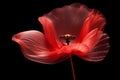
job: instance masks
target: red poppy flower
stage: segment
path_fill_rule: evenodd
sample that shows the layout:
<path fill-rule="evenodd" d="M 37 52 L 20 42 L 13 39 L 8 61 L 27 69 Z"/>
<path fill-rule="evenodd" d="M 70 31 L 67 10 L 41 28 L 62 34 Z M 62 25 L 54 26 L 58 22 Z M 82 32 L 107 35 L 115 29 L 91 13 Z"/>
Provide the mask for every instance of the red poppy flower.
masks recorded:
<path fill-rule="evenodd" d="M 84 5 L 77 3 L 73 3 L 75 4 L 68 5 L 61 8 L 58 8 L 53 10 L 49 13 L 44 15 L 43 16 L 38 18 L 38 19 L 42 25 L 44 30 L 44 35 L 43 33 L 36 30 L 32 30 L 21 32 L 17 34 L 15 34 L 12 38 L 13 41 L 17 42 L 20 46 L 23 53 L 26 58 L 33 61 L 41 63 L 50 64 L 58 63 L 59 62 L 63 61 L 73 55 L 75 55 L 81 58 L 82 59 L 95 62 L 103 60 L 108 52 L 109 48 L 108 38 L 109 40 L 109 38 L 107 34 L 105 33 L 103 33 L 103 31 L 106 21 L 102 14 L 98 11 L 93 9 L 89 9 Z"/>

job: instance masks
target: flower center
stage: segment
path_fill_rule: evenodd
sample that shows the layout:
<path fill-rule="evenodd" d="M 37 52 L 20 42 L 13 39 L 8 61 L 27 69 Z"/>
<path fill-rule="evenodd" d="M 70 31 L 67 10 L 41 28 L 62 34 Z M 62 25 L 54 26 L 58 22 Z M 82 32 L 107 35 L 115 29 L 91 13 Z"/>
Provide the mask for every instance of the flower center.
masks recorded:
<path fill-rule="evenodd" d="M 65 34 L 66 35 L 61 35 L 60 38 L 64 40 L 66 40 L 64 41 L 68 44 L 66 45 L 69 45 L 70 41 L 74 39 L 75 39 L 75 35 Z"/>

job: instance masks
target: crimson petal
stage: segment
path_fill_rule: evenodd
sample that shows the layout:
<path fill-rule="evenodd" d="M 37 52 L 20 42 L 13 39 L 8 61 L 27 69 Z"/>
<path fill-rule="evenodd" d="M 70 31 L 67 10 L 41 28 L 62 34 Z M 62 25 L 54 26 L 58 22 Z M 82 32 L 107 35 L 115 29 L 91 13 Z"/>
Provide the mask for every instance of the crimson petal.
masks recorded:
<path fill-rule="evenodd" d="M 108 52 L 110 47 L 109 44 L 109 36 L 108 35 L 104 33 L 103 35 L 102 33 L 102 36 L 99 41 L 94 48 L 90 50 L 86 56 L 82 57 L 82 59 L 89 61 L 97 62 L 98 61 L 104 60 L 104 59 L 106 56 Z"/>
<path fill-rule="evenodd" d="M 51 46 L 45 38 L 45 37 L 41 32 L 34 30 L 29 30 L 31 31 L 27 31 L 16 34 L 12 37 L 12 40 L 18 43 L 19 44 L 24 55 L 24 56 L 30 60 L 41 63 L 47 64 L 51 64 L 60 62 L 66 59 L 67 58 L 69 57 L 60 50 L 54 50 L 54 52 L 52 48 L 51 50 Z"/>
<path fill-rule="evenodd" d="M 78 35 L 82 27 L 82 25 L 84 21 L 88 16 L 91 10 L 89 9 L 84 5 L 77 3 L 73 3 L 75 4 L 71 4 L 70 6 L 65 6 L 61 8 L 57 8 L 55 9 L 49 13 L 44 15 L 45 16 L 47 17 L 53 22 L 54 26 L 57 36 L 58 37 L 62 35 L 67 34 L 76 35 L 74 36 Z"/>
<path fill-rule="evenodd" d="M 90 12 L 90 14 L 86 20 L 84 22 L 81 30 L 77 40 L 80 42 L 81 42 L 86 35 L 92 30 L 96 28 L 97 28 L 102 31 L 104 29 L 106 22 L 105 18 L 103 16 L 100 12 L 93 10 Z"/>
<path fill-rule="evenodd" d="M 60 48 L 62 45 L 59 41 L 56 35 L 56 33 L 54 29 L 54 26 L 51 20 L 48 18 L 44 16 L 43 17 L 39 17 L 38 19 L 41 23 L 43 26 L 42 26 L 44 30 L 46 40 L 50 43 L 50 46 L 51 44 L 53 48 L 56 49 Z"/>
<path fill-rule="evenodd" d="M 94 61 L 95 62 L 100 61 L 104 59 L 109 50 L 110 45 L 109 47 L 109 43 L 108 39 L 109 41 L 109 36 L 101 31 L 97 28 L 93 30 L 87 34 L 81 43 L 81 44 L 78 48 L 79 52 L 75 54 L 77 55 L 81 58 L 88 61 Z"/>

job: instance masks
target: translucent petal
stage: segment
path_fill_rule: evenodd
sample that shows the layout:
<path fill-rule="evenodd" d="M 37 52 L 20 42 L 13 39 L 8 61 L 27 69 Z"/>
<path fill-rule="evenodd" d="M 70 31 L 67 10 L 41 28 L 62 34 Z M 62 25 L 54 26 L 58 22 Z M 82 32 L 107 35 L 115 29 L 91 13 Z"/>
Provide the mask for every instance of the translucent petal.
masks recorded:
<path fill-rule="evenodd" d="M 86 20 L 85 20 L 80 33 L 78 37 L 76 38 L 78 38 L 77 41 L 81 42 L 88 33 L 92 30 L 96 28 L 100 29 L 98 30 L 103 30 L 105 25 L 106 21 L 102 14 L 97 11 L 93 10 L 90 12 L 90 14 Z"/>
<path fill-rule="evenodd" d="M 109 41 L 109 36 L 108 35 L 104 33 L 103 35 L 102 33 L 102 36 L 96 45 L 88 52 L 86 56 L 80 57 L 83 59 L 89 61 L 94 61 L 95 62 L 103 60 L 106 56 L 109 50 L 110 46 L 109 47 L 109 43 L 108 39 Z M 91 42 L 91 44 L 92 44 L 92 43 Z"/>
<path fill-rule="evenodd" d="M 57 34 L 57 37 L 61 36 L 59 35 L 69 34 L 74 35 L 78 35 L 82 27 L 82 23 L 83 24 L 85 19 L 88 17 L 90 10 L 84 5 L 78 4 L 80 3 L 77 3 L 73 4 L 69 6 L 65 6 L 61 8 L 57 8 L 50 12 L 50 13 L 43 15 L 47 17 L 53 22 L 55 30 Z"/>
<path fill-rule="evenodd" d="M 44 30 L 46 40 L 50 43 L 49 44 L 53 45 L 51 46 L 54 47 L 56 49 L 57 49 L 62 46 L 61 42 L 59 42 L 58 37 L 57 39 L 56 34 L 52 21 L 48 18 L 44 16 L 43 17 L 39 17 L 38 19 L 41 23 L 43 26 L 42 26 Z"/>
<path fill-rule="evenodd" d="M 52 48 L 50 44 L 49 44 L 47 40 L 46 42 L 45 36 L 40 32 L 35 30 L 31 30 L 29 31 L 22 32 L 17 34 L 12 37 L 13 38 L 11 39 L 19 44 L 24 55 L 24 56 L 30 60 L 41 63 L 48 64 L 52 64 L 60 62 L 66 59 L 67 57 L 68 59 L 68 56 L 65 51 L 67 51 L 68 53 L 67 48 L 60 49 L 56 49 L 56 50 Z"/>
<path fill-rule="evenodd" d="M 12 40 L 20 44 L 20 45 L 35 51 L 50 51 L 49 47 L 50 48 L 51 47 L 46 40 L 44 36 L 41 32 L 34 30 L 31 30 L 29 31 L 20 32 L 20 33 L 14 35 L 12 38 Z M 35 53 L 38 54 L 40 53 Z"/>
<path fill-rule="evenodd" d="M 89 50 L 91 50 L 98 42 L 102 34 L 102 31 L 99 31 L 97 27 L 96 29 L 93 30 L 88 33 L 85 37 L 81 43 L 75 43 L 77 44 L 76 47 L 76 52 L 77 50 L 76 55 L 80 56 L 84 56 L 84 55 L 88 54 Z"/>

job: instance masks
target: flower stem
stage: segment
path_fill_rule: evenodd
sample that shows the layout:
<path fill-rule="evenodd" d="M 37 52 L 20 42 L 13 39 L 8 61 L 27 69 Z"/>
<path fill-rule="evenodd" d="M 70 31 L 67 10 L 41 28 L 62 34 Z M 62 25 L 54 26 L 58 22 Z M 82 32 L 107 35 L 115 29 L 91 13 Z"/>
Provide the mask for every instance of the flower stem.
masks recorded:
<path fill-rule="evenodd" d="M 70 55 L 70 61 L 72 69 L 73 80 L 76 80 L 75 74 L 73 61 L 72 62 L 72 57 Z"/>

